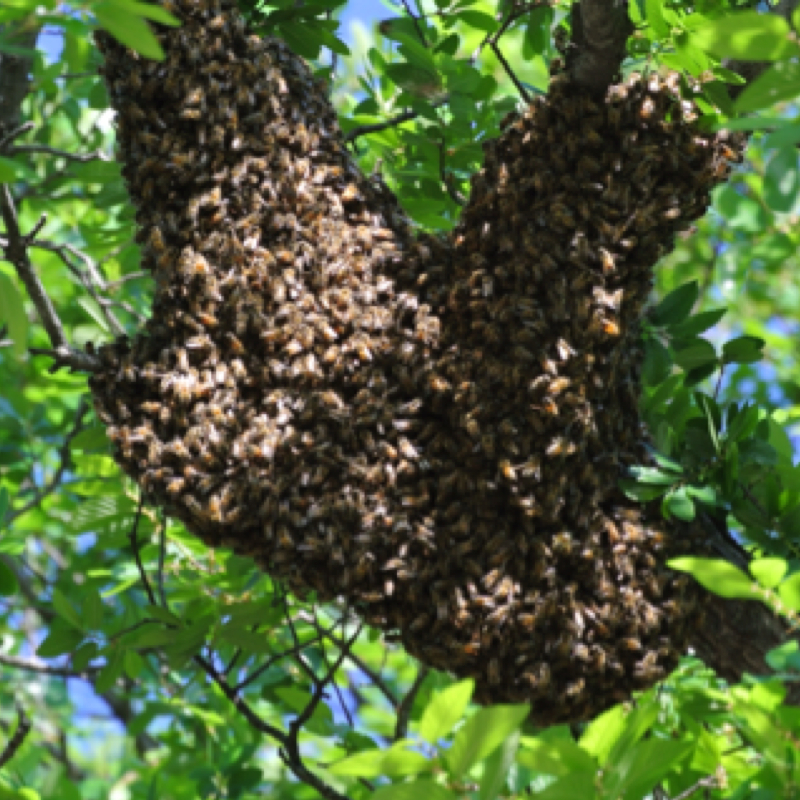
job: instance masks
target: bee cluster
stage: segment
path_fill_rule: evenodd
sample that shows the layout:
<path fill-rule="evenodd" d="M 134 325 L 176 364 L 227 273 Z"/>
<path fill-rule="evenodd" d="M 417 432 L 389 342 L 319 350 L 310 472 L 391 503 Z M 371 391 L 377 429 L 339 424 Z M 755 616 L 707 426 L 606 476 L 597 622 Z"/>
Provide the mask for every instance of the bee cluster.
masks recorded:
<path fill-rule="evenodd" d="M 710 187 L 723 180 L 739 145 L 699 132 L 671 82 L 654 77 L 613 87 L 604 101 L 584 96 L 559 75 L 547 97 L 507 120 L 500 139 L 486 144 L 485 166 L 474 178 L 471 199 L 451 240 L 415 235 L 392 194 L 360 173 L 344 147 L 334 112 L 306 66 L 280 41 L 249 36 L 230 0 L 172 0 L 164 5 L 183 20 L 182 28 L 159 32 L 167 60 L 148 62 L 101 34 L 105 76 L 118 118 L 118 142 L 143 244 L 143 262 L 155 277 L 154 314 L 142 332 L 99 349 L 105 368 L 91 380 L 97 412 L 107 427 L 118 461 L 147 494 L 211 546 L 231 547 L 302 593 L 314 590 L 322 600 L 343 597 L 370 623 L 397 633 L 408 650 L 430 665 L 475 678 L 480 702 L 530 702 L 540 724 L 588 718 L 662 677 L 675 665 L 697 616 L 697 590 L 662 566 L 669 553 L 701 546 L 690 532 L 682 532 L 622 496 L 615 487 L 626 466 L 647 461 L 638 403 L 641 358 L 637 329 L 657 259 L 670 248 L 676 230 L 705 212 Z"/>

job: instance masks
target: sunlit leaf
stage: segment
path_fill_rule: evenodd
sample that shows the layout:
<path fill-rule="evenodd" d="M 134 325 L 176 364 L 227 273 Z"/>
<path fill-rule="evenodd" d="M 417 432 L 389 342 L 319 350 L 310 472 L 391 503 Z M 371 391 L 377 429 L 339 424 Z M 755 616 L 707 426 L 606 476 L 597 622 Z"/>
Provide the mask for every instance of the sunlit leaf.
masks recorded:
<path fill-rule="evenodd" d="M 753 582 L 745 573 L 726 561 L 697 557 L 679 557 L 668 562 L 668 566 L 674 570 L 691 574 L 703 587 L 720 596 L 731 599 L 735 598 L 754 599 Z"/>

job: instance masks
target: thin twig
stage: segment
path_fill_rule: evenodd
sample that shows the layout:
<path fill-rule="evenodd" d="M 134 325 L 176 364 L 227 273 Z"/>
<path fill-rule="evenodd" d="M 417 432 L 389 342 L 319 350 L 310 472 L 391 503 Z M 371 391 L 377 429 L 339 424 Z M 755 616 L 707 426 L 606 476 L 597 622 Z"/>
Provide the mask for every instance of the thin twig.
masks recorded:
<path fill-rule="evenodd" d="M 162 513 L 159 529 L 159 556 L 157 577 L 157 581 L 160 599 L 163 607 L 168 609 L 168 604 L 166 596 L 164 581 L 164 575 L 166 552 L 166 522 Z"/>
<path fill-rule="evenodd" d="M 138 544 L 137 534 L 143 506 L 143 495 L 140 494 L 139 502 L 136 514 L 129 538 L 139 573 L 151 605 L 157 606 L 158 604 L 141 560 Z"/>
<path fill-rule="evenodd" d="M 84 419 L 90 408 L 85 397 L 81 397 L 73 423 L 58 451 L 59 459 L 59 465 L 50 480 L 41 487 L 28 502 L 18 509 L 8 512 L 5 518 L 5 526 L 9 525 L 15 520 L 40 504 L 42 500 L 58 488 L 64 476 L 71 464 L 71 454 L 70 449 L 72 441 L 84 429 Z"/>
<path fill-rule="evenodd" d="M 20 705 L 17 705 L 18 725 L 14 734 L 10 739 L 0 756 L 0 770 L 8 763 L 9 763 L 23 744 L 31 729 L 31 722 Z"/>
<path fill-rule="evenodd" d="M 347 656 L 350 661 L 362 672 L 369 678 L 372 683 L 384 696 L 393 708 L 398 708 L 399 701 L 392 690 L 380 674 L 374 670 L 359 656 L 351 651 Z M 330 632 L 325 634 L 329 640 L 341 648 L 344 644 L 343 639 L 338 638 L 334 633 Z M 313 620 L 307 620 L 313 625 Z"/>
<path fill-rule="evenodd" d="M 107 290 L 111 291 L 117 289 L 125 283 L 131 281 L 151 277 L 151 273 L 145 270 L 141 270 L 127 274 L 113 281 L 108 281 L 105 285 Z"/>
<path fill-rule="evenodd" d="M 17 138 L 35 127 L 34 122 L 26 122 L 13 129 L 0 140 L 0 152 L 5 152 L 6 147 Z"/>
<path fill-rule="evenodd" d="M 95 261 L 83 252 L 71 245 L 65 243 L 58 244 L 45 240 L 31 240 L 30 246 L 46 250 L 55 253 L 70 271 L 80 282 L 84 288 L 98 304 L 109 327 L 117 336 L 125 334 L 125 329 L 110 309 L 112 305 L 119 305 L 121 301 L 114 301 L 99 295 L 107 290 L 104 280 Z M 69 258 L 67 254 L 82 261 L 86 269 L 82 269 Z M 140 316 L 130 306 L 124 309 L 135 316 Z"/>
<path fill-rule="evenodd" d="M 407 14 L 412 19 L 419 38 L 422 44 L 427 48 L 429 45 L 422 29 L 418 18 L 411 9 L 407 0 L 402 0 L 402 4 Z"/>
<path fill-rule="evenodd" d="M 397 710 L 397 716 L 394 739 L 398 741 L 407 737 L 408 727 L 414 702 L 419 691 L 430 670 L 426 665 L 420 665 L 415 681 L 401 702 Z"/>
<path fill-rule="evenodd" d="M 100 671 L 101 667 L 87 667 L 82 670 L 75 670 L 69 667 L 54 666 L 38 660 L 27 659 L 6 654 L 0 654 L 0 664 L 11 668 L 18 669 L 41 674 L 71 678 L 79 678 L 84 679 L 95 674 Z"/>
<path fill-rule="evenodd" d="M 47 333 L 59 364 L 79 371 L 90 372 L 99 371 L 101 367 L 99 359 L 84 352 L 71 348 L 66 337 L 62 323 L 52 303 L 32 265 L 27 252 L 30 242 L 20 231 L 16 208 L 8 186 L 4 184 L 0 186 L 0 210 L 6 227 L 7 241 L 3 247 L 6 257 L 12 264 L 25 285 L 31 299 L 35 306 Z"/>
<path fill-rule="evenodd" d="M 375 132 L 379 132 L 417 118 L 419 113 L 411 110 L 407 110 L 382 122 L 361 125 L 352 129 L 345 135 L 344 139 L 345 143 L 351 143 L 356 139 L 364 135 Z M 432 102 L 431 107 L 435 109 L 449 102 L 449 94 Z"/>
<path fill-rule="evenodd" d="M 99 149 L 93 152 L 84 154 L 73 153 L 46 145 L 37 144 L 12 145 L 6 152 L 13 156 L 18 153 L 44 153 L 67 159 L 70 161 L 84 163 L 96 160 L 107 161 L 111 160 L 110 156 Z"/>
<path fill-rule="evenodd" d="M 340 690 L 334 678 L 331 683 L 340 705 L 340 707 L 345 716 L 350 727 L 354 727 L 352 716 L 343 698 Z M 330 665 L 327 656 L 324 639 L 320 638 L 320 651 L 326 666 L 330 669 Z M 312 615 L 318 624 L 318 620 L 316 608 L 312 608 Z"/>
<path fill-rule="evenodd" d="M 347 796 L 340 793 L 325 782 L 305 766 L 298 747 L 293 747 L 289 736 L 279 729 L 263 720 L 209 660 L 200 655 L 195 655 L 194 660 L 217 685 L 235 708 L 254 729 L 273 738 L 281 747 L 282 757 L 287 766 L 300 781 L 312 787 L 327 800 L 348 800 Z"/>
<path fill-rule="evenodd" d="M 527 90 L 517 77 L 506 59 L 502 53 L 494 37 L 489 43 L 496 56 L 516 87 L 520 95 L 526 103 L 530 104 L 531 98 Z"/>
<path fill-rule="evenodd" d="M 671 800 L 686 800 L 697 791 L 704 788 L 717 788 L 718 782 L 716 778 L 711 776 L 709 776 L 699 780 L 678 795 L 674 796 Z"/>

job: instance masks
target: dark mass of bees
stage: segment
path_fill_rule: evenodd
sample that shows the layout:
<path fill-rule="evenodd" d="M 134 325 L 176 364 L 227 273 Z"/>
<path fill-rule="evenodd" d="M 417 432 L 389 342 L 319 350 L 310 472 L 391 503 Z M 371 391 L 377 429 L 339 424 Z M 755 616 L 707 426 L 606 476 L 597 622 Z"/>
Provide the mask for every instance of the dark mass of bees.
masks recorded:
<path fill-rule="evenodd" d="M 539 723 L 586 719 L 663 677 L 677 662 L 698 615 L 695 588 L 663 567 L 669 553 L 698 549 L 698 540 L 624 498 L 615 486 L 627 467 L 648 460 L 639 410 L 639 324 L 656 260 L 671 248 L 675 232 L 705 212 L 711 187 L 725 178 L 739 145 L 698 130 L 674 83 L 654 75 L 610 88 L 605 99 L 590 99 L 559 75 L 547 96 L 506 120 L 500 138 L 485 145 L 485 166 L 473 177 L 471 198 L 451 239 L 416 235 L 390 191 L 362 175 L 344 147 L 334 111 L 305 64 L 280 41 L 250 36 L 229 0 L 178 0 L 168 5 L 184 25 L 158 32 L 167 56 L 162 63 L 146 61 L 101 34 L 105 76 L 117 116 L 120 154 L 137 218 L 144 263 L 156 280 L 152 318 L 138 335 L 100 348 L 104 369 L 91 380 L 97 412 L 108 428 L 117 460 L 143 491 L 212 547 L 232 547 L 301 594 L 344 599 L 370 623 L 394 633 L 423 663 L 476 679 L 479 702 L 529 702 Z"/>

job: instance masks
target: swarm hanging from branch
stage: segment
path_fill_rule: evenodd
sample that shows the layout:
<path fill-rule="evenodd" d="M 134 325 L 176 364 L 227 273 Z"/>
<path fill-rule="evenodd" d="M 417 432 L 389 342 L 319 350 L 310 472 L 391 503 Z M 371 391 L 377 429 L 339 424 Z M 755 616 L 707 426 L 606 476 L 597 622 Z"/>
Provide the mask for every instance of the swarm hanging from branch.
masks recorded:
<path fill-rule="evenodd" d="M 724 179 L 734 150 L 717 135 L 701 134 L 673 85 L 656 78 L 612 88 L 605 99 L 592 99 L 559 75 L 548 96 L 508 121 L 499 140 L 490 143 L 460 224 L 450 240 L 414 235 L 394 196 L 360 174 L 344 147 L 335 114 L 305 65 L 280 41 L 249 36 L 232 2 L 176 3 L 183 27 L 159 33 L 167 58 L 151 63 L 100 35 L 112 105 L 117 109 L 120 153 L 145 248 L 143 262 L 157 280 L 152 318 L 140 335 L 101 348 L 102 370 L 90 379 L 97 411 L 109 428 L 117 459 L 148 496 L 213 547 L 228 545 L 302 593 L 314 590 L 322 600 L 344 597 L 371 623 L 398 633 L 408 650 L 430 665 L 475 677 L 480 702 L 529 701 L 540 724 L 588 718 L 662 677 L 674 666 L 698 617 L 695 588 L 663 567 L 669 553 L 702 547 L 693 531 L 670 527 L 617 492 L 616 483 L 627 466 L 646 461 L 645 436 L 637 407 L 641 358 L 637 330 L 656 259 L 671 248 L 675 230 L 705 212 L 710 187 Z"/>

